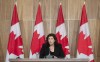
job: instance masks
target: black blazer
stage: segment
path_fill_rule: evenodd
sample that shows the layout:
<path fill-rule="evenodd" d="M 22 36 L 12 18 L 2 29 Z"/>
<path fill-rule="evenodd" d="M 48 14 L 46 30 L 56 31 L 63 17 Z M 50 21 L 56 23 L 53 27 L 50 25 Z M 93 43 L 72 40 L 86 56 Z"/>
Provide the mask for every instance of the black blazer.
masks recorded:
<path fill-rule="evenodd" d="M 65 56 L 63 51 L 62 48 L 61 44 L 59 44 L 55 46 L 54 51 L 54 56 L 56 56 L 58 58 L 64 58 Z M 47 54 L 48 56 L 50 52 L 49 46 L 48 46 L 45 44 L 43 44 L 41 49 L 40 52 L 39 58 L 46 58 Z"/>

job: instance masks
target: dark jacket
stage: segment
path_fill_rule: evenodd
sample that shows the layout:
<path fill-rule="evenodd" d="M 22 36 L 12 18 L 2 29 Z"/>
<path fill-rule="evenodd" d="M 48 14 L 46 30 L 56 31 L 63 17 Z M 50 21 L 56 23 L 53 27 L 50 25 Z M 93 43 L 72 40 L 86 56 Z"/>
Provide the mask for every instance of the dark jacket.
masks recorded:
<path fill-rule="evenodd" d="M 56 56 L 58 58 L 64 58 L 65 56 L 63 51 L 62 48 L 61 44 L 57 44 L 59 45 L 55 45 L 54 52 L 54 56 Z M 45 44 L 43 44 L 41 49 L 40 52 L 39 58 L 46 58 L 46 56 L 50 54 L 50 51 L 49 46 L 48 46 Z"/>

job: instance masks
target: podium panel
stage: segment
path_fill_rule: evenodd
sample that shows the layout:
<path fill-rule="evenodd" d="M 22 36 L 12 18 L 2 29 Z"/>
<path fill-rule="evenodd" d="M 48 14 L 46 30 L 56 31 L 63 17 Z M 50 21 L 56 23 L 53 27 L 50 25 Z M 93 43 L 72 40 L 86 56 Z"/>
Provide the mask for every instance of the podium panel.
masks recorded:
<path fill-rule="evenodd" d="M 23 59 L 10 59 L 10 62 L 89 62 L 89 60 L 87 59 L 78 59 L 74 58 L 68 59 L 30 59 L 27 58 Z"/>

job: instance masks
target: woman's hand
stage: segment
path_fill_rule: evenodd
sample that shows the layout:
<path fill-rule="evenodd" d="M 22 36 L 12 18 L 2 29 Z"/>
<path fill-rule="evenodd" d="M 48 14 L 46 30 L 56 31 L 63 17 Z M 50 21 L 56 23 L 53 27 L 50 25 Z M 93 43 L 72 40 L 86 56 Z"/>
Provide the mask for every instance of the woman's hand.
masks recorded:
<path fill-rule="evenodd" d="M 54 56 L 55 59 L 58 57 Z"/>

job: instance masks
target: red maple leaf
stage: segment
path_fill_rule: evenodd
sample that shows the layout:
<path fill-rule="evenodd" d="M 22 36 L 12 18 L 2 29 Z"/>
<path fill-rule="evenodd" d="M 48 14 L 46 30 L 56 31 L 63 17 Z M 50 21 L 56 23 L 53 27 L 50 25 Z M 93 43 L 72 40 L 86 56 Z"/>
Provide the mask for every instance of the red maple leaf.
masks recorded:
<path fill-rule="evenodd" d="M 14 35 L 13 31 L 12 31 L 9 36 L 8 46 L 7 50 L 8 49 L 9 54 L 13 53 L 14 51 L 15 40 L 13 39 L 15 39 L 15 35 Z"/>
<path fill-rule="evenodd" d="M 39 41 L 38 37 L 39 39 L 39 35 L 36 30 L 33 34 L 32 43 L 31 44 L 31 48 L 32 54 L 37 53 L 35 52 L 39 52 Z"/>
<path fill-rule="evenodd" d="M 19 36 L 19 37 L 15 39 L 15 46 L 14 50 L 15 48 L 14 53 L 18 56 L 21 54 L 23 54 L 23 45 L 21 36 Z"/>
<path fill-rule="evenodd" d="M 21 54 L 23 54 L 22 48 L 19 48 L 19 46 L 22 46 L 22 40 L 21 36 L 20 36 L 15 39 L 15 35 L 16 36 L 13 32 L 13 31 L 10 33 L 8 45 L 8 51 L 10 55 L 12 53 L 18 56 Z"/>
<path fill-rule="evenodd" d="M 65 54 L 66 56 L 66 54 L 70 54 L 69 50 L 68 52 L 69 49 L 64 47 L 68 46 L 68 38 L 65 36 L 62 40 L 61 37 L 63 35 L 60 35 L 59 31 L 56 35 L 58 41 L 62 46 L 63 50 Z"/>
<path fill-rule="evenodd" d="M 92 50 L 93 49 L 88 47 L 93 45 L 91 45 L 91 40 L 89 35 L 86 39 L 84 39 L 85 35 L 84 36 L 83 32 L 80 32 L 78 39 L 78 50 L 79 54 L 82 53 L 89 56 L 89 55 L 93 53 Z"/>

